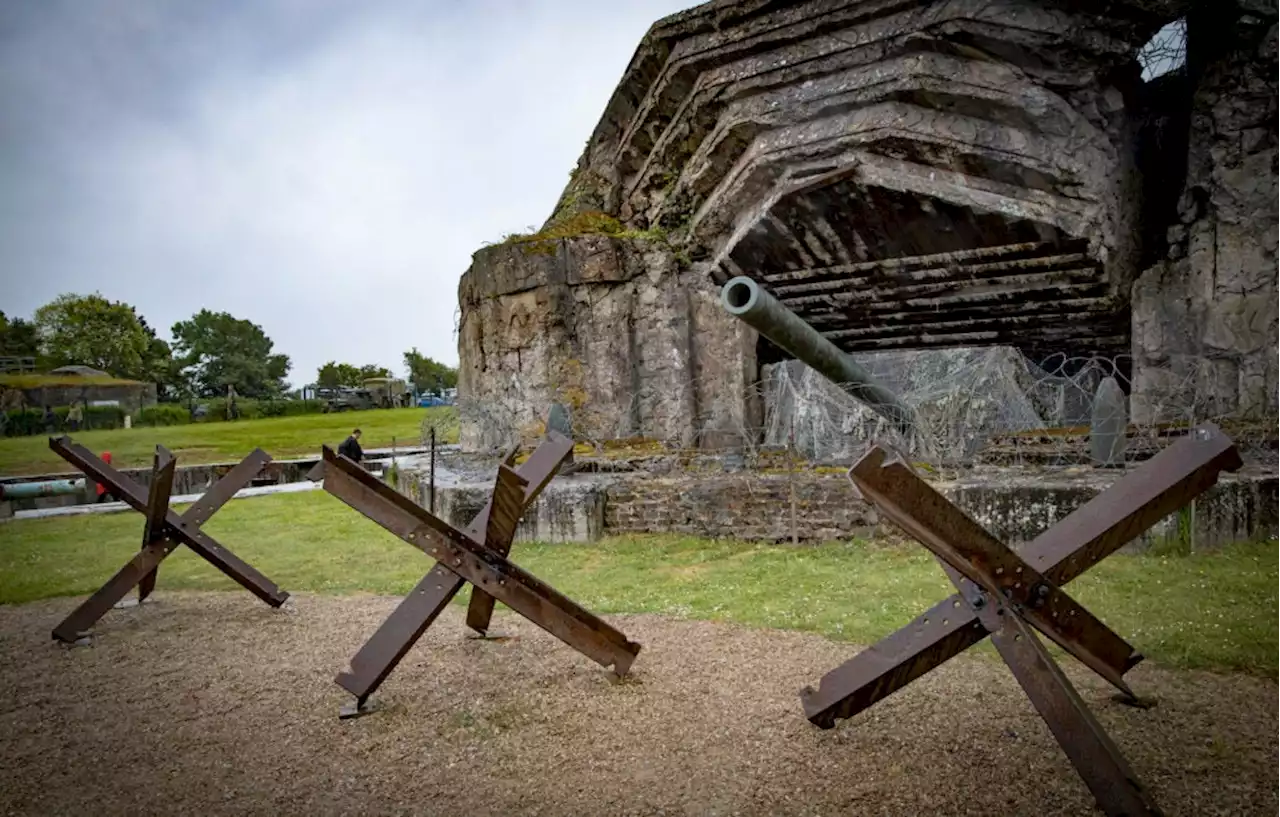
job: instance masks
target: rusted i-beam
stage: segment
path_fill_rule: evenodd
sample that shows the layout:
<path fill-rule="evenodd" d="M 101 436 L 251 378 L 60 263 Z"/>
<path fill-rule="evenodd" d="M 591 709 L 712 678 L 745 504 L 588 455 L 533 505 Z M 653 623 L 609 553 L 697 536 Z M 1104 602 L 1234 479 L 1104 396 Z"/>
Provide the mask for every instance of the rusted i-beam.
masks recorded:
<path fill-rule="evenodd" d="M 500 509 L 494 508 L 502 488 L 504 470 L 500 469 L 495 491 L 466 531 L 474 539 L 482 538 L 487 547 L 504 556 L 510 552 L 518 524 L 525 511 L 531 506 L 565 461 L 571 457 L 573 450 L 573 441 L 564 435 L 553 434 L 536 449 L 526 462 L 517 468 L 513 473 L 525 482 L 520 497 L 513 491 L 505 495 Z M 481 634 L 487 634 L 495 603 L 494 597 L 475 586 L 471 592 L 466 619 L 467 625 Z M 518 448 L 514 446 L 502 462 L 509 469 L 514 462 Z"/>
<path fill-rule="evenodd" d="M 560 463 L 572 449 L 572 441 L 554 432 L 519 469 L 511 469 L 514 451 L 501 464 L 490 501 L 463 533 L 371 476 L 353 462 L 325 448 L 322 460 L 310 477 L 324 479 L 324 489 L 438 561 L 351 661 L 351 673 L 340 673 L 335 681 L 357 697 L 355 707 L 344 709 L 344 715 L 361 714 L 368 698 L 465 583 L 474 585 L 467 623 L 482 633 L 487 630 L 495 598 L 598 663 L 624 676 L 640 648 L 625 638 L 620 632 L 506 560 L 520 518 L 553 476 Z"/>
<path fill-rule="evenodd" d="M 1105 813 L 1114 817 L 1162 814 L 1160 810 L 1131 769 L 1121 752 L 1107 734 L 1031 627 L 1019 615 L 1000 615 L 1000 628 L 991 631 L 991 641 Z"/>
<path fill-rule="evenodd" d="M 146 517 L 141 550 L 114 576 L 54 629 L 53 638 L 68 643 L 74 643 L 85 635 L 90 627 L 137 586 L 141 602 L 154 591 L 158 566 L 178 545 L 185 545 L 271 606 L 278 607 L 290 597 L 265 577 L 202 531 L 199 526 L 249 482 L 271 458 L 260 449 L 254 451 L 179 516 L 168 506 L 177 461 L 164 446 L 157 446 L 149 489 L 145 490 L 85 448 L 64 437 L 50 440 L 50 448 L 93 480 Z"/>
<path fill-rule="evenodd" d="M 1144 463 L 1028 544 L 1023 551 L 1023 559 L 1056 585 L 1064 585 L 1214 485 L 1221 472 L 1238 470 L 1242 462 L 1231 440 L 1216 427 L 1207 424 Z M 800 694 L 807 718 L 821 728 L 831 728 L 838 719 L 851 717 L 986 638 L 987 633 L 968 612 L 959 593 L 939 602 L 908 625 L 824 675 L 817 688 L 807 688 Z M 1142 658 L 1134 654 L 1129 669 Z"/>
<path fill-rule="evenodd" d="M 448 604 L 465 583 L 459 576 L 437 564 L 423 578 L 365 643 L 350 661 L 351 672 L 339 672 L 334 681 L 356 697 L 355 705 L 342 711 L 347 714 L 357 715 L 363 712 L 366 702 Z M 486 526 L 492 499 L 477 514 L 467 533 L 474 537 Z M 326 467 L 323 460 L 309 474 L 310 479 L 323 479 Z M 542 480 L 531 480 L 540 489 L 554 474 L 554 467 Z M 502 461 L 508 465 L 515 459 L 515 448 Z"/>
<path fill-rule="evenodd" d="M 824 677 L 819 690 L 807 689 L 801 694 L 809 719 L 824 728 L 867 707 L 991 634 L 997 649 L 1102 808 L 1109 816 L 1161 813 L 1037 636 L 1039 630 L 1131 696 L 1120 675 L 1141 659 L 1132 648 L 1058 588 L 1213 484 L 1222 470 L 1233 470 L 1242 464 L 1231 442 L 1217 427 L 1205 426 L 1137 470 L 1033 542 L 1024 560 L 934 490 L 904 462 L 875 447 L 850 470 L 850 477 L 863 498 L 934 553 L 958 591 L 911 624 Z"/>
<path fill-rule="evenodd" d="M 900 459 L 889 461 L 883 449 L 873 449 L 856 464 L 850 474 L 863 498 L 876 506 L 883 516 L 926 546 L 947 567 L 1020 610 L 1022 615 L 1035 627 L 1130 697 L 1132 693 L 1120 676 L 1137 662 L 1137 651 L 1033 567 L 1029 565 L 918 476 Z"/>

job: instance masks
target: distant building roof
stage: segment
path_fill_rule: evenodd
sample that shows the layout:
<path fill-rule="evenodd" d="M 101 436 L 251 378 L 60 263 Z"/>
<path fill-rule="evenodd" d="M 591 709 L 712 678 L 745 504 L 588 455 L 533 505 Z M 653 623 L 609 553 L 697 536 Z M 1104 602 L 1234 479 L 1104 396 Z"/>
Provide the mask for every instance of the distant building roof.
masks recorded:
<path fill-rule="evenodd" d="M 68 365 L 53 369 L 48 373 L 57 374 L 87 376 L 111 376 L 107 372 L 90 367 L 81 365 Z"/>

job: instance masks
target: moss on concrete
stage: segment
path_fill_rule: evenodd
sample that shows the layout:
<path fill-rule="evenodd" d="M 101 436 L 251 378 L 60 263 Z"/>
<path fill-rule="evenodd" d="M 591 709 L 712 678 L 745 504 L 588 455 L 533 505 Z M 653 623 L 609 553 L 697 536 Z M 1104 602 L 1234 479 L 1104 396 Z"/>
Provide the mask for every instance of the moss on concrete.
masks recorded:
<path fill-rule="evenodd" d="M 590 235 L 601 235 L 624 240 L 639 240 L 666 241 L 665 231 L 659 229 L 643 230 L 630 230 L 614 217 L 597 210 L 588 210 L 569 215 L 561 219 L 554 219 L 537 232 L 526 234 L 510 234 L 500 243 L 520 245 L 523 251 L 530 254 L 554 255 L 560 240 Z"/>

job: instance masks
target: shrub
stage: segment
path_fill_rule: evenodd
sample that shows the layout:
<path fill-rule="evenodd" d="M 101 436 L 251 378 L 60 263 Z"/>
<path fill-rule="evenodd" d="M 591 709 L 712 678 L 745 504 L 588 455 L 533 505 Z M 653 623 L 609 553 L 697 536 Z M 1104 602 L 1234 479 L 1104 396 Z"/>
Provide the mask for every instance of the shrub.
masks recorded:
<path fill-rule="evenodd" d="M 33 408 L 7 411 L 4 435 L 10 437 L 47 434 L 43 417 L 43 409 Z M 82 430 L 97 429 L 115 429 L 124 427 L 125 410 L 117 406 L 90 406 L 85 408 Z M 54 433 L 63 433 L 69 431 L 66 420 L 70 407 L 62 406 L 53 408 L 56 419 Z"/>
<path fill-rule="evenodd" d="M 247 420 L 271 417 L 296 416 L 305 414 L 322 413 L 325 401 L 315 400 L 258 400 L 237 398 L 236 403 L 240 420 Z M 213 398 L 202 402 L 207 409 L 207 414 L 202 418 L 193 418 L 193 422 L 217 422 L 226 420 L 226 398 Z"/>
<path fill-rule="evenodd" d="M 242 420 L 253 420 L 263 418 L 260 401 L 253 399 L 236 399 L 236 406 L 238 413 L 237 419 Z"/>
<path fill-rule="evenodd" d="M 11 410 L 6 413 L 5 436 L 15 437 L 39 434 L 44 432 L 43 419 L 43 413 L 40 409 L 25 409 Z"/>
<path fill-rule="evenodd" d="M 197 419 L 196 422 L 220 422 L 226 420 L 227 402 L 225 398 L 218 397 L 209 399 L 201 402 L 207 409 L 207 414 L 202 418 Z M 260 416 L 257 407 L 257 401 L 249 399 L 242 399 L 238 398 L 235 405 L 239 413 L 239 419 L 255 419 Z"/>
<path fill-rule="evenodd" d="M 201 401 L 200 405 L 205 406 L 206 412 L 204 416 L 197 418 L 193 413 L 193 422 L 217 422 L 225 420 L 226 400 L 223 398 L 212 398 L 212 399 Z"/>
<path fill-rule="evenodd" d="M 126 414 L 125 408 L 117 406 L 89 406 L 84 409 L 84 416 L 83 429 L 118 429 L 123 427 Z M 70 407 L 60 407 L 54 411 L 58 415 L 60 428 L 66 427 L 65 419 Z"/>
<path fill-rule="evenodd" d="M 189 409 L 179 404 L 161 403 L 143 408 L 135 417 L 137 425 L 151 427 L 180 425 L 196 422 L 217 422 L 225 420 L 226 402 L 225 398 L 214 398 L 203 402 L 208 411 L 204 417 L 195 417 Z M 240 419 L 249 420 L 267 417 L 282 417 L 321 413 L 324 409 L 324 400 L 269 400 L 237 399 L 236 403 Z M 46 433 L 42 408 L 28 408 L 6 412 L 3 436 L 10 437 L 40 435 Z M 122 408 L 113 406 L 99 407 L 85 407 L 82 430 L 123 428 L 126 412 Z M 70 407 L 54 407 L 56 422 L 55 434 L 69 432 L 66 420 Z"/>
<path fill-rule="evenodd" d="M 262 417 L 272 417 L 297 416 L 322 412 L 324 407 L 324 401 L 316 400 L 264 400 L 257 403 L 256 409 Z"/>
<path fill-rule="evenodd" d="M 189 410 L 179 404 L 163 403 L 145 407 L 139 412 L 137 424 L 155 427 L 160 426 L 168 426 L 189 424 L 192 420 Z"/>

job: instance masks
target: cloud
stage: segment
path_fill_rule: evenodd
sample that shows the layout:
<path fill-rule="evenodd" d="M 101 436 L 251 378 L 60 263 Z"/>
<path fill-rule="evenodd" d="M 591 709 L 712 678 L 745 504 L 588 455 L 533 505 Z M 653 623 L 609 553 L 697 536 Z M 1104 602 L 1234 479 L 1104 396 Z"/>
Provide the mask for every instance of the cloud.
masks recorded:
<path fill-rule="evenodd" d="M 603 10 L 594 2 L 490 0 L 462 3 L 391 2 L 348 4 L 276 0 L 249 4 L 36 4 L 0 13 L 0 118 L 0 257 L 5 283 L 1 309 L 23 315 L 63 291 L 94 291 L 135 304 L 154 326 L 166 328 L 204 307 L 257 321 L 293 361 L 292 382 L 302 384 L 328 359 L 401 367 L 400 353 L 412 346 L 437 359 L 457 361 L 453 334 L 457 279 L 482 243 L 545 220 L 628 60 L 651 21 L 684 7 L 682 2 L 638 1 Z"/>

